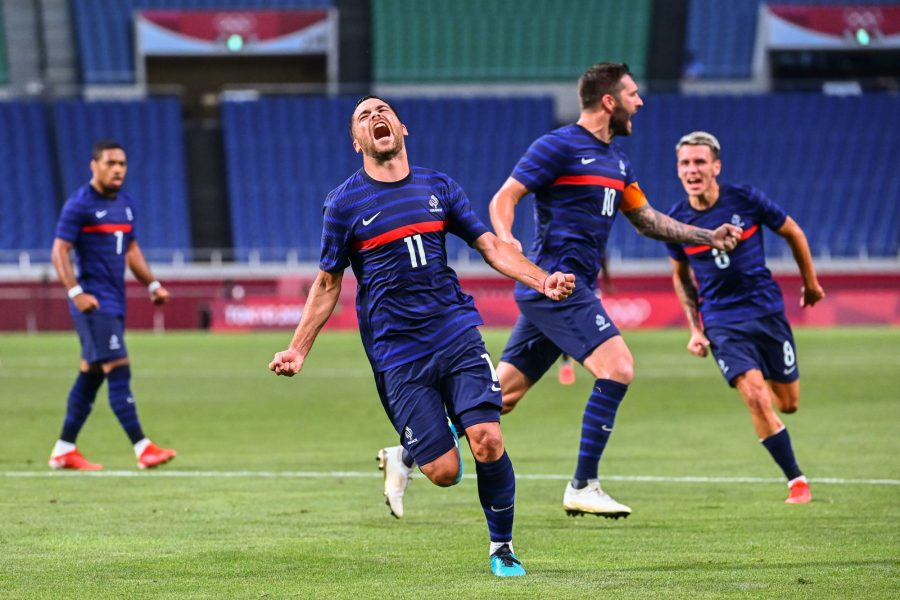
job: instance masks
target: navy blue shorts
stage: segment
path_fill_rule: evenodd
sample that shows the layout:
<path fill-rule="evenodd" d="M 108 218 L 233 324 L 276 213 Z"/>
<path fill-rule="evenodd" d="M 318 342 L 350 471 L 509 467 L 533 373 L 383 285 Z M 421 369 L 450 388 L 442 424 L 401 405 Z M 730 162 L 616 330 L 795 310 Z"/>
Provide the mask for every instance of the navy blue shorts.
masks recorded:
<path fill-rule="evenodd" d="M 777 313 L 749 321 L 716 325 L 705 328 L 704 332 L 711 343 L 711 350 L 724 377 L 733 388 L 736 377 L 752 369 L 759 369 L 763 374 L 765 379 L 788 384 L 799 379 L 796 348 L 791 328 L 783 313 Z"/>
<path fill-rule="evenodd" d="M 80 339 L 82 350 L 82 358 L 89 363 L 103 363 L 127 357 L 128 355 L 124 339 L 124 316 L 94 312 L 73 314 L 76 331 Z"/>
<path fill-rule="evenodd" d="M 605 341 L 620 334 L 593 289 L 586 286 L 577 287 L 572 296 L 558 303 L 546 298 L 517 302 L 520 313 L 501 357 L 502 361 L 512 364 L 532 382 L 538 381 L 564 351 L 580 363 Z"/>
<path fill-rule="evenodd" d="M 464 429 L 479 423 L 499 422 L 502 399 L 499 380 L 480 333 L 476 328 L 470 328 L 467 332 L 432 354 L 382 372 L 375 373 L 376 386 L 384 408 L 395 429 L 400 435 L 401 443 L 421 466 L 435 460 L 455 446 L 455 441 L 448 425 L 447 418 Z"/>

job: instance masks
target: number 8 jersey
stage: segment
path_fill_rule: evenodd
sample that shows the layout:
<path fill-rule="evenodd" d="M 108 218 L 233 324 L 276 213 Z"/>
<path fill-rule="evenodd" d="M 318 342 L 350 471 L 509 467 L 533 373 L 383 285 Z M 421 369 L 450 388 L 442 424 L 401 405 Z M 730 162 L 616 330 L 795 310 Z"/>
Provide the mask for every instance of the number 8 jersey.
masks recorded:
<path fill-rule="evenodd" d="M 329 272 L 341 272 L 350 264 L 357 280 L 357 313 L 362 341 L 373 370 L 377 372 L 405 364 L 440 349 L 471 328 L 483 324 L 471 297 L 462 291 L 456 273 L 448 266 L 445 243 L 446 233 L 453 233 L 470 245 L 488 230 L 474 212 L 463 190 L 450 177 L 437 171 L 411 166 L 409 176 L 397 182 L 380 182 L 372 179 L 361 169 L 328 194 L 325 202 L 320 269 Z"/>
<path fill-rule="evenodd" d="M 130 242 L 135 239 L 135 230 L 133 200 L 126 193 L 120 192 L 114 197 L 106 197 L 99 194 L 89 183 L 77 190 L 64 204 L 54 236 L 72 244 L 76 252 L 76 266 L 78 273 L 78 282 L 86 293 L 94 295 L 98 300 L 100 306 L 97 312 L 115 315 L 125 315 L 125 283 L 126 255 Z M 79 313 L 69 299 L 70 313 Z"/>
<path fill-rule="evenodd" d="M 776 232 L 783 226 L 787 218 L 786 212 L 757 189 L 750 186 L 721 185 L 717 201 L 707 210 L 695 210 L 686 199 L 675 204 L 667 213 L 673 218 L 698 227 L 714 229 L 725 223 L 731 223 L 744 229 L 741 240 L 733 251 L 723 253 L 705 245 L 666 244 L 670 257 L 679 262 L 687 261 L 696 275 L 701 303 L 700 308 L 704 326 L 745 321 L 784 311 L 784 303 L 780 289 L 766 266 L 762 225 Z"/>

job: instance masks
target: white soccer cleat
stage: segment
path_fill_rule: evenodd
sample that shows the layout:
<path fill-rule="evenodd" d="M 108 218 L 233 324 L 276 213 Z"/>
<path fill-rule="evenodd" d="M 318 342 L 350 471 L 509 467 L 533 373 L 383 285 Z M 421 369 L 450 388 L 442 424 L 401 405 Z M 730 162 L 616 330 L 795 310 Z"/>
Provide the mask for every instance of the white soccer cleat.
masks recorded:
<path fill-rule="evenodd" d="M 403 498 L 411 477 L 412 469 L 406 466 L 402 460 L 403 447 L 399 445 L 380 449 L 377 454 L 378 468 L 384 472 L 384 496 L 393 516 L 397 518 L 402 518 L 404 513 Z"/>
<path fill-rule="evenodd" d="M 629 516 L 632 511 L 629 507 L 616 501 L 602 490 L 598 480 L 590 480 L 585 488 L 575 490 L 570 481 L 567 485 L 563 500 L 563 506 L 567 514 L 571 516 L 581 516 L 589 514 L 616 519 Z"/>

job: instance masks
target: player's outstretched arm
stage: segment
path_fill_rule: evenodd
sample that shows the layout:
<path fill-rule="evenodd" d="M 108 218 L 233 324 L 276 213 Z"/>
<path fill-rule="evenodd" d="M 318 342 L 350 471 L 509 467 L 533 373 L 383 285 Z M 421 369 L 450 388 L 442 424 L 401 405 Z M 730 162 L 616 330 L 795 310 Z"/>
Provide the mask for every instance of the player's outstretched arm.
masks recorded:
<path fill-rule="evenodd" d="M 714 230 L 695 227 L 676 220 L 656 210 L 647 203 L 635 209 L 624 213 L 638 232 L 647 237 L 661 241 L 699 245 L 708 245 L 718 250 L 727 251 L 733 250 L 739 241 L 742 232 L 741 228 L 730 224 L 724 224 Z"/>
<path fill-rule="evenodd" d="M 497 237 L 503 241 L 512 244 L 518 251 L 523 252 L 521 242 L 511 234 L 515 215 L 515 209 L 520 200 L 529 192 L 526 187 L 510 176 L 493 197 L 489 205 L 489 211 L 491 223 Z"/>
<path fill-rule="evenodd" d="M 51 259 L 59 279 L 78 310 L 83 313 L 92 311 L 100 307 L 96 297 L 83 291 L 78 283 L 70 255 L 73 245 L 69 242 L 60 238 L 55 238 L 51 252 Z"/>
<path fill-rule="evenodd" d="M 556 301 L 562 300 L 571 295 L 575 287 L 575 275 L 556 272 L 550 275 L 533 263 L 511 244 L 501 240 L 495 235 L 489 232 L 480 236 L 472 246 L 481 253 L 487 263 L 493 268 L 502 274 L 518 281 L 540 292 L 549 298 Z"/>
<path fill-rule="evenodd" d="M 147 286 L 151 299 L 154 304 L 162 304 L 166 302 L 170 299 L 170 295 L 167 289 L 161 285 L 159 281 L 155 279 L 137 241 L 133 239 L 129 245 L 126 255 L 126 264 L 138 281 Z"/>
<path fill-rule="evenodd" d="M 803 280 L 800 303 L 801 307 L 812 306 L 825 297 L 825 291 L 819 283 L 807 239 L 802 229 L 791 217 L 788 217 L 777 233 L 784 238 L 791 248 L 795 261 L 799 268 Z"/>
<path fill-rule="evenodd" d="M 318 334 L 333 312 L 339 299 L 342 284 L 343 272 L 332 273 L 320 270 L 311 288 L 298 325 L 289 346 L 286 350 L 277 353 L 267 367 L 276 374 L 291 377 L 299 372 Z"/>
<path fill-rule="evenodd" d="M 689 322 L 691 336 L 687 346 L 688 351 L 696 356 L 703 357 L 707 356 L 710 342 L 703 332 L 699 314 L 699 297 L 695 280 L 689 264 L 685 261 L 677 261 L 670 258 L 673 269 L 673 286 L 680 303 Z"/>

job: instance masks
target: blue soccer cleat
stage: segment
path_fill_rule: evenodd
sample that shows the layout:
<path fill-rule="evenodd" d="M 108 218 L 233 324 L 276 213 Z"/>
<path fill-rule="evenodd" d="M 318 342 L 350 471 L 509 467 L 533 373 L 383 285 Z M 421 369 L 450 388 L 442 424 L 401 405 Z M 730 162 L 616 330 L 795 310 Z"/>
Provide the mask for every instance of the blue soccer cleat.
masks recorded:
<path fill-rule="evenodd" d="M 448 416 L 448 424 L 451 431 L 458 454 L 459 462 L 459 469 L 458 474 L 452 485 L 458 484 L 461 480 L 463 476 L 463 464 L 461 447 L 458 440 L 461 436 Z"/>
<path fill-rule="evenodd" d="M 491 571 L 495 576 L 502 577 L 509 577 L 524 576 L 526 573 L 521 563 L 508 544 L 504 544 L 491 555 L 490 560 Z"/>

